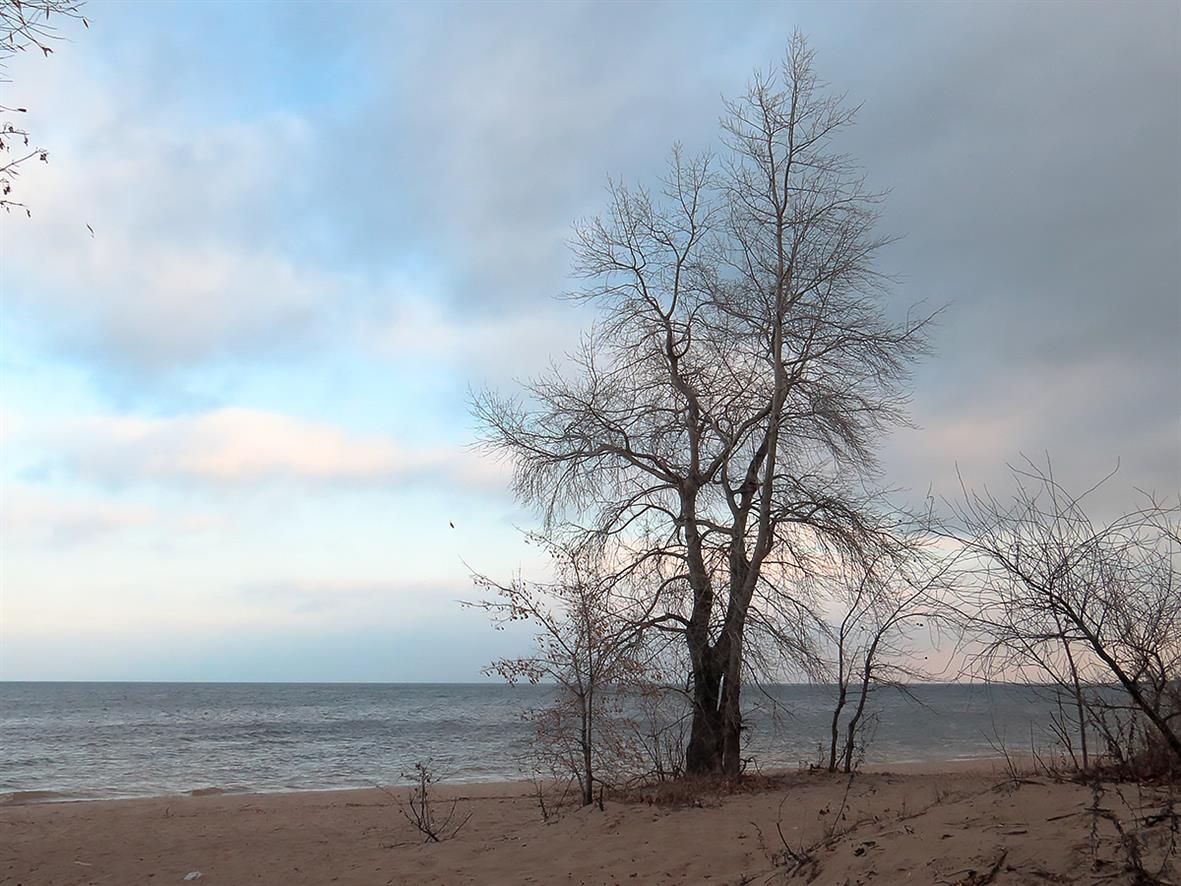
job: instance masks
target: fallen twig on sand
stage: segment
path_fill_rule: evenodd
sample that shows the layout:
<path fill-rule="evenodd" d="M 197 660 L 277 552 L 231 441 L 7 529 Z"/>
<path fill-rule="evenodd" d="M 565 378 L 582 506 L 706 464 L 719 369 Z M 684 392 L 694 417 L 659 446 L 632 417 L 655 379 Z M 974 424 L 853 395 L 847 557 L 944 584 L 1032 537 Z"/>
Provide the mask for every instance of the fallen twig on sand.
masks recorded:
<path fill-rule="evenodd" d="M 1004 849 L 998 856 L 988 871 L 981 877 L 972 881 L 975 886 L 983 886 L 993 881 L 1003 865 L 1008 854 L 1008 850 Z"/>

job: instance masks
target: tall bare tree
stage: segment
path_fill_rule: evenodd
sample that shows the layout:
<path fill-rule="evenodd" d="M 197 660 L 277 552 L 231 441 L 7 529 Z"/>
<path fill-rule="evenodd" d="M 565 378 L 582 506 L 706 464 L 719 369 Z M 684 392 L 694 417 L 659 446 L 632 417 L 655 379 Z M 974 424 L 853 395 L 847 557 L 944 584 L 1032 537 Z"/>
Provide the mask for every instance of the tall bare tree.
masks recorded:
<path fill-rule="evenodd" d="M 0 0 L 0 82 L 6 82 L 7 64 L 16 54 L 29 50 L 47 56 L 52 53 L 54 43 L 62 38 L 57 26 L 61 21 L 76 20 L 89 27 L 82 14 L 83 0 Z M 15 121 L 27 110 L 0 104 L 0 207 L 9 212 L 15 208 L 31 214 L 27 206 L 11 196 L 22 165 L 31 160 L 48 162 L 48 150 L 32 144 L 27 127 Z"/>
<path fill-rule="evenodd" d="M 797 33 L 777 71 L 756 75 L 744 95 L 725 106 L 721 155 L 689 158 L 678 147 L 658 191 L 612 184 L 607 214 L 578 226 L 574 246 L 583 287 L 574 297 L 597 304 L 601 319 L 565 370 L 556 368 L 528 384 L 522 398 L 481 393 L 474 402 L 488 448 L 512 458 L 517 496 L 578 545 L 598 546 L 618 571 L 645 577 L 652 598 L 654 626 L 682 633 L 692 674 L 693 716 L 686 756 L 687 772 L 736 774 L 741 770 L 741 687 L 753 660 L 746 647 L 759 636 L 806 658 L 815 614 L 808 579 L 836 561 L 882 558 L 895 546 L 894 523 L 872 485 L 875 441 L 883 429 L 902 419 L 909 364 L 922 350 L 925 319 L 887 320 L 881 303 L 886 282 L 873 266 L 874 255 L 888 241 L 876 231 L 880 195 L 868 189 L 858 169 L 833 141 L 854 119 L 854 110 L 817 80 L 812 51 Z"/>

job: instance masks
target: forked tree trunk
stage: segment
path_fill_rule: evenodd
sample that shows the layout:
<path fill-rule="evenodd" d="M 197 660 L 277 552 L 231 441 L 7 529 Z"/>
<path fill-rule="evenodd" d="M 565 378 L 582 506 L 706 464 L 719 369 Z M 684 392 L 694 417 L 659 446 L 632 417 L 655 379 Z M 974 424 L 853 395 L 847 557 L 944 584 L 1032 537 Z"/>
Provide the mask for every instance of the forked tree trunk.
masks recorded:
<path fill-rule="evenodd" d="M 693 776 L 720 774 L 723 736 L 722 718 L 719 706 L 721 683 L 721 671 L 713 666 L 708 649 L 698 653 L 695 657 L 702 661 L 694 668 L 693 681 L 693 706 L 690 736 L 686 751 L 685 766 L 686 774 Z"/>
<path fill-rule="evenodd" d="M 742 728 L 741 699 L 742 671 L 742 637 L 740 632 L 736 631 L 731 634 L 727 657 L 726 668 L 722 690 L 721 710 L 722 714 L 722 773 L 729 777 L 738 777 L 741 773 L 741 750 Z"/>
<path fill-rule="evenodd" d="M 720 666 L 715 659 L 714 649 L 710 648 L 703 654 L 704 664 L 694 671 L 692 720 L 689 742 L 686 749 L 685 765 L 686 775 L 713 775 L 738 776 L 741 770 L 741 714 L 740 681 L 732 677 L 735 656 Z"/>
<path fill-rule="evenodd" d="M 854 712 L 847 725 L 847 734 L 846 743 L 843 753 L 843 771 L 851 774 L 858 728 L 865 709 L 873 677 L 873 658 L 882 635 L 879 631 L 867 651 L 865 664 L 862 673 L 858 701 Z"/>

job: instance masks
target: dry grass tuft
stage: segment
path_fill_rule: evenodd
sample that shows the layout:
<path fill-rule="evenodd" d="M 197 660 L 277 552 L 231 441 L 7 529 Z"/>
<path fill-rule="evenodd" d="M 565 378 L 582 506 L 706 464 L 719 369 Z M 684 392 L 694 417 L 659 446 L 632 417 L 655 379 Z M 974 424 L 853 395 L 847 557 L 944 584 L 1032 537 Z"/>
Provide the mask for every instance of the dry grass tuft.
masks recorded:
<path fill-rule="evenodd" d="M 618 802 L 629 804 L 642 804 L 664 807 L 686 808 L 718 806 L 727 796 L 781 790 L 797 777 L 788 775 L 749 774 L 734 778 L 718 776 L 706 776 L 688 777 L 612 791 L 610 798 Z"/>

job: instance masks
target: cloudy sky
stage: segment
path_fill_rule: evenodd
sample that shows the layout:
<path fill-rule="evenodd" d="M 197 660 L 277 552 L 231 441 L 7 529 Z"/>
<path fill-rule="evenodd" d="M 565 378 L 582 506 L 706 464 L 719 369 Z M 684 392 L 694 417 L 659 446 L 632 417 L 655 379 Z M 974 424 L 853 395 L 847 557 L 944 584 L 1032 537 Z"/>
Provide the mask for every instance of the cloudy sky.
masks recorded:
<path fill-rule="evenodd" d="M 938 354 L 916 372 L 912 429 L 887 443 L 890 480 L 919 494 L 952 491 L 956 464 L 969 483 L 1001 483 L 1006 460 L 1048 452 L 1068 480 L 1093 480 L 1120 462 L 1110 506 L 1135 486 L 1175 495 L 1181 487 L 1181 27 L 1178 4 L 467 4 L 93 3 L 90 30 L 75 29 L 49 60 L 27 54 L 11 65 L 2 103 L 29 107 L 28 124 L 52 155 L 19 181 L 34 217 L 0 217 L 0 426 L 3 544 L 0 565 L 0 679 L 472 680 L 489 657 L 515 643 L 454 603 L 469 592 L 464 561 L 499 574 L 536 565 L 514 528 L 530 522 L 505 493 L 504 471 L 469 452 L 468 387 L 510 385 L 565 349 L 588 317 L 552 296 L 570 287 L 565 240 L 573 220 L 601 209 L 608 174 L 643 183 L 658 172 L 673 140 L 693 149 L 715 147 L 721 95 L 738 93 L 754 67 L 775 61 L 794 27 L 810 35 L 824 79 L 865 106 L 847 141 L 876 185 L 892 188 L 884 224 L 904 236 L 882 259 L 899 280 L 891 307 L 949 305 L 934 339 Z"/>

